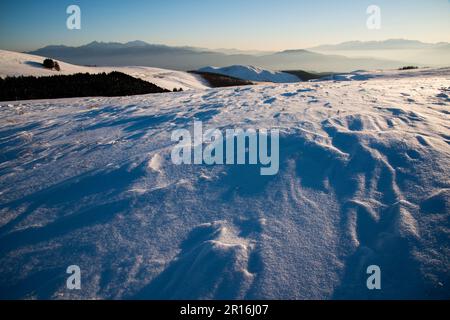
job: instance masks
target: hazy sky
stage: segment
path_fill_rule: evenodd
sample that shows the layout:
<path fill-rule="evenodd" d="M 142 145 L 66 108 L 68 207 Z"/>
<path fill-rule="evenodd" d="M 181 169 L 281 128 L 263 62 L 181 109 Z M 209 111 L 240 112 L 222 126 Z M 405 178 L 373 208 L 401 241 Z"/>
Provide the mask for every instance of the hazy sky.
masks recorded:
<path fill-rule="evenodd" d="M 352 40 L 382 40 L 390 38 L 403 38 L 431 42 L 450 41 L 450 0 L 444 0 L 288 0 L 120 0 L 38 0 L 0 0 L 0 48 L 21 51 L 31 50 L 51 44 L 80 45 L 96 40 L 101 41 L 117 41 L 122 42 L 139 39 L 152 43 L 175 45 L 186 45 L 213 48 L 228 48 L 274 50 L 304 48 L 320 44 L 335 43 Z M 66 8 L 71 4 L 78 4 L 81 9 L 81 30 L 67 30 L 66 25 Z M 366 26 L 367 15 L 366 8 L 373 3 L 381 8 L 381 30 L 369 30 Z"/>

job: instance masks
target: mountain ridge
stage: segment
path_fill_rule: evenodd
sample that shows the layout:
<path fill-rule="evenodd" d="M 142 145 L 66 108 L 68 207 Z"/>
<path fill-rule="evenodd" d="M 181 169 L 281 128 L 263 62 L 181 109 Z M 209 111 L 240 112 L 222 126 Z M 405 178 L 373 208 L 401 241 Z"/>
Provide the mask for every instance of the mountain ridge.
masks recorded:
<path fill-rule="evenodd" d="M 188 47 L 176 47 L 158 44 L 151 44 L 138 40 L 125 43 L 109 42 L 101 42 L 95 41 L 79 47 L 57 46 L 52 45 L 27 53 L 61 60 L 69 63 L 82 65 L 117 66 L 126 66 L 133 65 L 154 67 L 186 71 L 195 70 L 207 66 L 224 67 L 232 65 L 254 65 L 265 69 L 280 70 L 295 70 L 299 69 L 322 72 L 334 71 L 339 72 L 347 72 L 357 69 L 377 69 L 396 68 L 409 63 L 384 59 L 362 58 L 349 58 L 344 56 L 328 55 L 303 49 L 294 49 L 260 55 L 238 52 L 229 54 L 202 48 Z"/>
<path fill-rule="evenodd" d="M 431 43 L 427 43 L 416 40 L 398 39 L 386 39 L 388 40 L 376 41 L 348 41 L 335 44 L 328 44 L 316 46 L 308 48 L 310 50 L 351 50 L 349 49 L 358 50 L 365 50 L 372 49 L 370 50 L 401 49 L 420 49 L 437 48 L 442 46 L 449 45 L 450 43 L 446 42 Z"/>

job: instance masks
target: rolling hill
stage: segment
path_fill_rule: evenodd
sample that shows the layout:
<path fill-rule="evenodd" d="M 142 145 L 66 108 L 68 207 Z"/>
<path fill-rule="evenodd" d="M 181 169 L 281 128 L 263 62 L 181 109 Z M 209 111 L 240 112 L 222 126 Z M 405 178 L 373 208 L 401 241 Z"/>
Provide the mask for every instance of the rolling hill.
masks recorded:
<path fill-rule="evenodd" d="M 59 60 L 58 62 L 61 68 L 60 72 L 42 67 L 42 63 L 46 56 L 40 56 L 3 50 L 0 50 L 0 77 L 29 76 L 37 76 L 68 75 L 78 73 L 86 73 L 95 74 L 104 72 L 109 73 L 115 71 L 123 73 L 133 77 L 147 81 L 165 89 L 170 90 L 174 88 L 182 88 L 183 90 L 194 89 L 203 89 L 208 87 L 206 83 L 200 76 L 185 72 L 149 67 L 93 67 L 81 66 L 68 63 Z"/>

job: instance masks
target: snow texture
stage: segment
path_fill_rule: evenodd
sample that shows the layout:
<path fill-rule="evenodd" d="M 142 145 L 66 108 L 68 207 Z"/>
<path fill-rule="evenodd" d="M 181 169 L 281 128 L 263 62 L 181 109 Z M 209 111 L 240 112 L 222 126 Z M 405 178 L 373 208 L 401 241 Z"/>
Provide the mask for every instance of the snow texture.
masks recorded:
<path fill-rule="evenodd" d="M 374 72 L 367 80 L 306 82 L 291 84 L 273 84 L 113 98 L 84 98 L 0 103 L 0 298 L 175 299 L 377 299 L 450 298 L 450 251 L 449 228 L 450 206 L 450 137 L 449 106 L 450 68 L 409 71 Z M 275 176 L 261 176 L 257 165 L 173 165 L 170 158 L 172 130 L 179 128 L 192 129 L 194 119 L 203 121 L 204 128 L 264 128 L 280 130 L 280 173 Z M 66 290 L 66 267 L 79 264 L 82 273 L 81 290 Z M 368 290 L 366 269 L 370 264 L 381 267 L 382 290 Z M 62 63 L 61 68 L 69 72 L 69 67 Z M 34 65 L 26 70 L 38 70 Z"/>

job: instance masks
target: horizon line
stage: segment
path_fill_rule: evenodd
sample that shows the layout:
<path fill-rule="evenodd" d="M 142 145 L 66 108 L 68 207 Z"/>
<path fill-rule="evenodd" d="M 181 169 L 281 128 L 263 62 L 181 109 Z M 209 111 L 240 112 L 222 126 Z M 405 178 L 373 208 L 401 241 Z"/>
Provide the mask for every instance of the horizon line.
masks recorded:
<path fill-rule="evenodd" d="M 31 50 L 25 51 L 15 51 L 17 52 L 26 53 L 36 51 L 48 47 L 58 47 L 77 48 L 89 45 L 94 43 L 105 44 L 127 44 L 135 42 L 142 42 L 148 45 L 163 46 L 175 48 L 193 48 L 198 49 L 217 50 L 233 50 L 247 52 L 280 52 L 292 50 L 306 50 L 322 46 L 328 46 L 339 45 L 347 43 L 355 42 L 368 43 L 380 43 L 393 40 L 399 40 L 415 42 L 432 45 L 445 44 L 450 44 L 450 42 L 446 41 L 430 42 L 426 42 L 419 40 L 415 39 L 399 38 L 387 38 L 383 40 L 348 40 L 340 42 L 332 43 L 323 43 L 318 45 L 303 47 L 294 47 L 277 50 L 251 49 L 242 49 L 235 47 L 228 48 L 226 47 L 216 48 L 212 48 L 200 46 L 183 44 L 185 45 L 170 45 L 162 43 L 155 43 L 137 39 L 133 40 L 125 41 L 115 41 L 93 40 L 80 45 L 54 44 L 48 44 Z"/>

